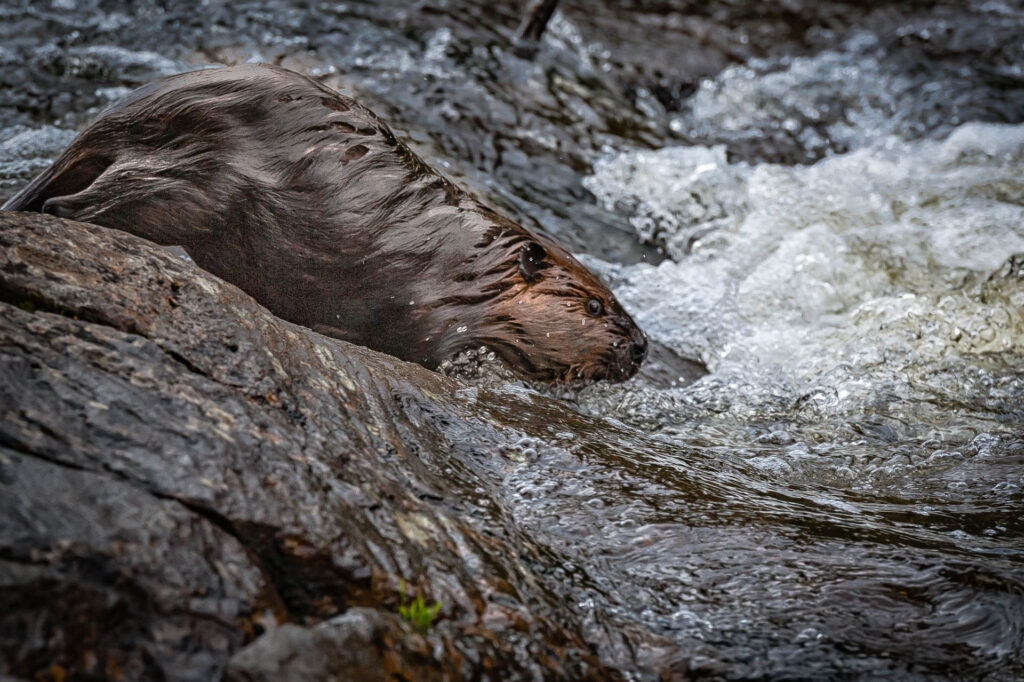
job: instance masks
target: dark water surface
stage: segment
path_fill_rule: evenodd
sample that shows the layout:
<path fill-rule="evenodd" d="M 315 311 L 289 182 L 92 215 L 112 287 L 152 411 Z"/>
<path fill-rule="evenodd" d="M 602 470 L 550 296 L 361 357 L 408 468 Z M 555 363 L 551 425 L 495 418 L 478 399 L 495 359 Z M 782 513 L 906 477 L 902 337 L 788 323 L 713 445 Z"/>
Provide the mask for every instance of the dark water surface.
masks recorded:
<path fill-rule="evenodd" d="M 559 401 L 536 395 L 533 411 L 478 412 L 480 423 L 502 427 L 500 442 L 465 433 L 466 448 L 500 452 L 503 515 L 549 556 L 548 585 L 584 615 L 599 654 L 615 662 L 669 660 L 701 677 L 784 679 L 1023 679 L 1024 670 L 1024 111 L 1024 8 L 1017 2 L 903 3 L 785 3 L 769 10 L 754 2 L 567 2 L 532 63 L 513 56 L 508 44 L 520 17 L 518 5 L 463 2 L 14 2 L 0 3 L 0 201 L 45 167 L 100 108 L 151 78 L 217 62 L 275 61 L 350 91 L 387 118 L 431 162 L 528 226 L 542 226 L 612 281 L 619 297 L 656 343 L 707 364 L 711 373 L 690 386 L 638 379 L 623 386 L 596 386 Z M 471 413 L 480 393 L 530 395 L 524 387 L 468 387 L 464 398 Z M 600 443 L 573 435 L 583 421 L 601 430 Z"/>

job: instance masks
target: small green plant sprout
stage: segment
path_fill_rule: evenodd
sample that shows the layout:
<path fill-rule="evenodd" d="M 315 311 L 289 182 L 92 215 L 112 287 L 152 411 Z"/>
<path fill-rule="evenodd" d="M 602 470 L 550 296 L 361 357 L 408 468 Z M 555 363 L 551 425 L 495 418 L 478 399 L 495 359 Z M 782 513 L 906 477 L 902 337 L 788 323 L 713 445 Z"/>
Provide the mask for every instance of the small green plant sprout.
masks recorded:
<path fill-rule="evenodd" d="M 424 601 L 422 595 L 418 595 L 411 603 L 406 604 L 406 585 L 403 579 L 400 584 L 401 603 L 398 609 L 403 621 L 411 623 L 420 632 L 427 632 L 431 626 L 435 617 L 442 607 L 442 603 L 438 601 L 432 606 L 428 607 Z"/>

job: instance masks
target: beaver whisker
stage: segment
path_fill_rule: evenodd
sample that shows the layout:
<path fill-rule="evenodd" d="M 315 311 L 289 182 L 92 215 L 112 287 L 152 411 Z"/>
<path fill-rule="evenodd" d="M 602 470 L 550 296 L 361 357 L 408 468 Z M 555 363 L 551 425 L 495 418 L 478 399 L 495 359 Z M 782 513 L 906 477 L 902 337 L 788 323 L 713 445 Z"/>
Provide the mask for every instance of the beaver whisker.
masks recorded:
<path fill-rule="evenodd" d="M 531 373 L 537 370 L 526 353 L 514 344 L 508 343 L 502 340 L 490 339 L 483 344 L 492 350 L 508 364 L 511 366 Z"/>

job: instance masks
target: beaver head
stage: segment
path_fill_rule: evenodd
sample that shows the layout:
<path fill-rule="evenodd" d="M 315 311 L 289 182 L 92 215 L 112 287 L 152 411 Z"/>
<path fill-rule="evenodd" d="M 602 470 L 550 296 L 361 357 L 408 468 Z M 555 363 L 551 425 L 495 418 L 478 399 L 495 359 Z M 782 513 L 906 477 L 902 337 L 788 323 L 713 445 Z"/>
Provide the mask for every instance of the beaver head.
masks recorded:
<path fill-rule="evenodd" d="M 245 290 L 278 316 L 343 339 L 433 367 L 465 349 L 487 345 L 526 378 L 556 382 L 621 381 L 635 374 L 646 354 L 646 339 L 604 284 L 556 244 L 495 213 L 432 169 L 396 138 L 387 125 L 368 109 L 308 78 L 278 67 L 251 64 L 182 74 L 144 86 L 105 112 L 50 167 L 4 207 L 13 210 L 37 210 L 128 231 L 157 242 L 184 246 L 198 265 Z"/>
<path fill-rule="evenodd" d="M 605 285 L 564 250 L 552 242 L 500 218 L 485 208 L 476 213 L 482 219 L 496 219 L 475 246 L 474 255 L 450 273 L 451 293 L 429 306 L 430 327 L 439 330 L 434 361 L 447 358 L 462 349 L 483 345 L 492 349 L 508 364 L 524 376 L 537 380 L 576 383 L 600 380 L 622 381 L 635 374 L 647 354 L 647 339 Z"/>

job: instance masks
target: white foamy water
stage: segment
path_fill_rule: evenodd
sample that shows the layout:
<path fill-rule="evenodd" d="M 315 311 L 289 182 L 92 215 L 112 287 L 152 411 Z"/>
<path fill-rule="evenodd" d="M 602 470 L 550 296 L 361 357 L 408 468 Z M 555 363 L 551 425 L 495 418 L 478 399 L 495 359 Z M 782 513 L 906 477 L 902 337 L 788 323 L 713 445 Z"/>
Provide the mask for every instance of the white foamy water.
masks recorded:
<path fill-rule="evenodd" d="M 884 55 L 877 53 L 877 39 L 869 34 L 856 34 L 839 49 L 804 57 L 786 57 L 775 61 L 755 60 L 749 64 L 728 69 L 713 80 L 704 81 L 689 102 L 686 110 L 672 122 L 673 127 L 699 136 L 726 133 L 735 139 L 761 135 L 764 130 L 775 130 L 793 136 L 804 149 L 820 152 L 835 146 L 854 149 L 876 142 L 891 134 L 918 135 L 935 126 L 936 122 L 922 119 L 930 98 L 950 96 L 947 88 L 923 88 L 920 80 L 888 68 Z"/>
<path fill-rule="evenodd" d="M 611 154 L 585 183 L 605 205 L 624 214 L 643 238 L 661 242 L 673 259 L 656 266 L 643 264 L 607 271 L 618 283 L 617 294 L 652 338 L 705 361 L 713 373 L 694 386 L 670 392 L 675 401 L 657 417 L 666 428 L 693 431 L 693 407 L 701 417 L 731 424 L 785 420 L 786 437 L 849 442 L 875 437 L 888 442 L 935 439 L 969 442 L 978 437 L 1018 435 L 1020 402 L 1024 393 L 1024 283 L 1012 256 L 1024 252 L 1024 125 L 964 124 L 942 141 L 903 142 L 894 138 L 803 167 L 728 162 L 723 148 L 681 147 Z"/>

